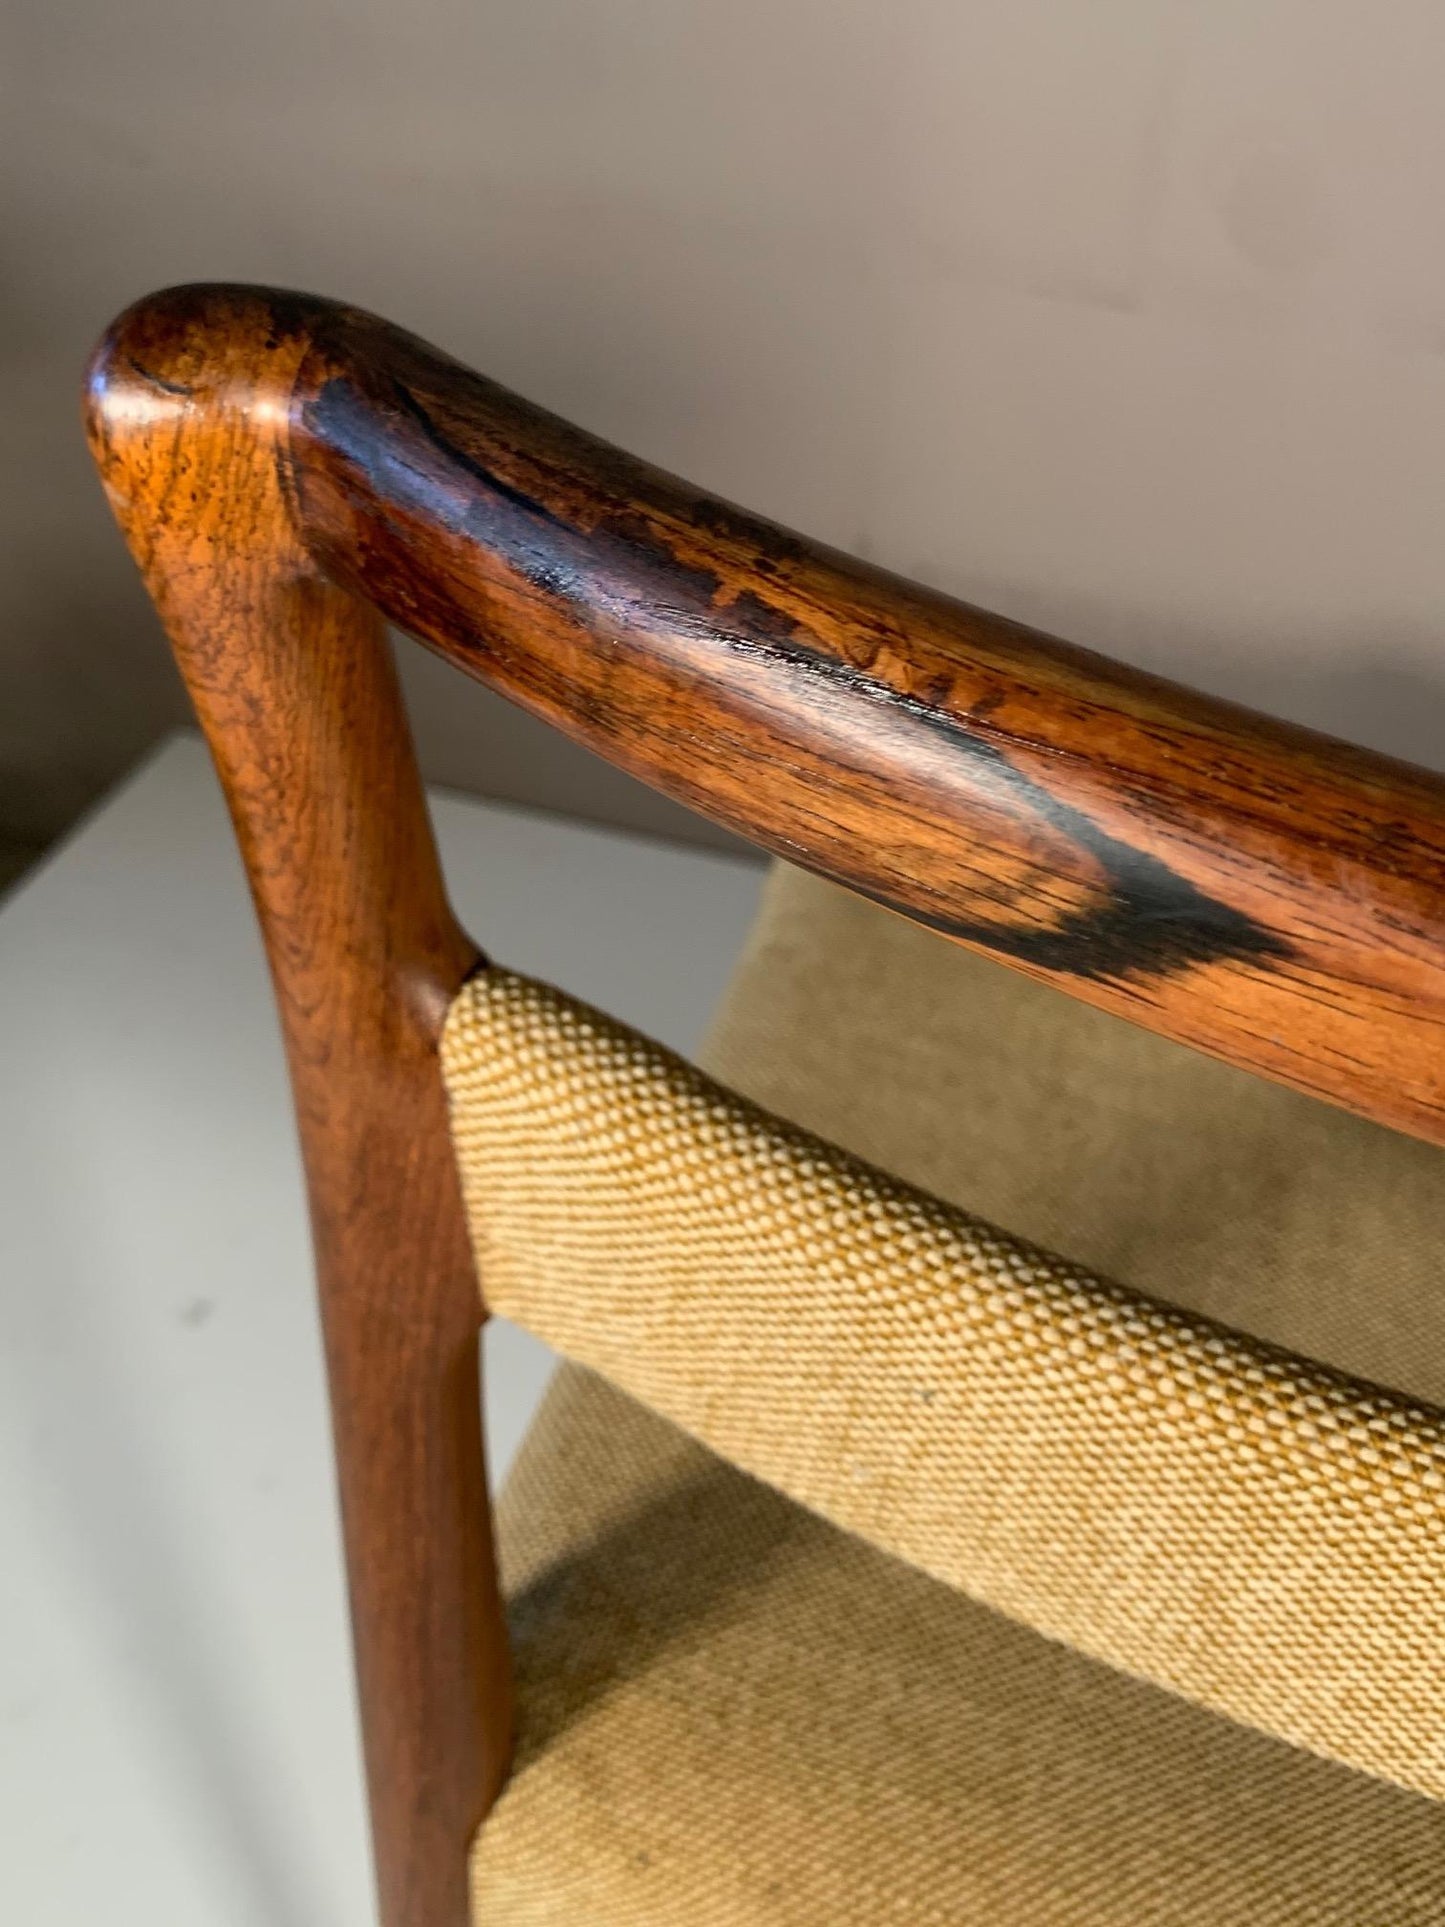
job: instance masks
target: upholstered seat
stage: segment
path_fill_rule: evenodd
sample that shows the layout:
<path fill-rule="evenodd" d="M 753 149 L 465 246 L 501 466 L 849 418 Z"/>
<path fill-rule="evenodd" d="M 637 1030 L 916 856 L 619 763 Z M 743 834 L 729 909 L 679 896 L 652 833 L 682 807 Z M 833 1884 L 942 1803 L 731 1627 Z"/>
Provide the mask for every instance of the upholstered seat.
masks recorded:
<path fill-rule="evenodd" d="M 1041 1639 L 813 1517 L 713 1456 L 588 1372 L 564 1366 L 514 1470 L 499 1517 L 522 1714 L 514 1777 L 479 1838 L 473 1868 L 477 1927 L 821 1927 L 822 1923 L 975 1923 L 986 1927 L 1432 1927 L 1442 1919 L 1445 1809 L 1246 1730 Z"/>
<path fill-rule="evenodd" d="M 1445 1920 L 1445 1807 L 1290 1748 L 1049 1643 L 813 1516 L 729 1466 L 589 1373 L 565 1367 L 523 1451 L 498 1515 L 519 1675 L 522 1732 L 516 1773 L 479 1840 L 474 1869 L 478 1921 L 496 1927 L 854 1922 L 1110 1923 L 1183 1927 L 1195 1922 L 1401 1927 Z M 1119 1279 L 1351 1371 L 1445 1403 L 1445 1297 L 1438 1285 L 1445 1215 L 1441 1153 L 1215 1063 L 1066 1000 L 811 878 L 780 870 L 705 1058 L 725 1082 L 901 1177 Z"/>

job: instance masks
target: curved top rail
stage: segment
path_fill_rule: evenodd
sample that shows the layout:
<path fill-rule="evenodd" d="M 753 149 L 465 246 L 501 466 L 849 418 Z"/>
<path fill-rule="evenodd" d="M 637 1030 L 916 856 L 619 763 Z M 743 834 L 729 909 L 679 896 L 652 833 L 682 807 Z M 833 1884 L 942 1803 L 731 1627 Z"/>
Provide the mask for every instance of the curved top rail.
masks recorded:
<path fill-rule="evenodd" d="M 1197 694 L 915 585 L 748 515 L 522 401 L 407 334 L 358 311 L 306 297 L 254 289 L 191 288 L 152 298 L 120 318 L 97 354 L 91 384 L 94 434 L 135 407 L 206 408 L 234 332 L 264 330 L 278 380 L 246 403 L 284 418 L 279 458 L 299 536 L 321 569 L 450 660 L 644 780 L 757 842 L 1076 995 L 1179 1040 L 1416 1134 L 1445 1143 L 1445 781 L 1413 767 Z"/>

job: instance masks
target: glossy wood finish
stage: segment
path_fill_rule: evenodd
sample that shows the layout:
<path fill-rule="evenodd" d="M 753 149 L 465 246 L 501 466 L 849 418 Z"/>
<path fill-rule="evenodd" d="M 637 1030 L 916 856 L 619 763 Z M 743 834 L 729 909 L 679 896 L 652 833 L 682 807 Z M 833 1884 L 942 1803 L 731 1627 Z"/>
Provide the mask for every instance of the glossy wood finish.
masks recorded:
<path fill-rule="evenodd" d="M 480 1423 L 477 1347 L 481 1313 L 452 1157 L 435 1043 L 450 997 L 477 959 L 447 905 L 382 623 L 370 608 L 324 580 L 299 539 L 285 489 L 289 393 L 306 345 L 301 330 L 277 327 L 272 303 L 243 296 L 188 295 L 150 304 L 122 319 L 96 355 L 90 387 L 89 432 L 110 498 L 164 619 L 222 776 L 263 928 L 283 1024 L 308 1179 L 325 1330 L 382 1918 L 386 1927 L 461 1927 L 468 1918 L 465 1855 L 505 1769 L 511 1726 L 504 1631 L 493 1570 Z"/>
<path fill-rule="evenodd" d="M 1206 699 L 858 564 L 735 510 L 527 405 L 406 335 L 350 310 L 277 307 L 310 336 L 292 399 L 293 476 L 305 540 L 323 566 L 456 663 L 636 774 L 741 833 L 1065 990 L 1171 1036 L 1416 1134 L 1445 1142 L 1445 782 L 1411 767 Z"/>
<path fill-rule="evenodd" d="M 1445 1143 L 1445 782 L 1416 770 L 1203 698 L 893 578 L 749 517 L 564 424 L 370 316 L 308 297 L 223 287 L 171 290 L 123 315 L 97 353 L 89 395 L 92 440 L 112 501 L 165 620 L 225 782 L 267 939 L 291 1064 L 316 1224 L 384 1927 L 461 1927 L 467 1842 L 504 1769 L 511 1715 L 477 1425 L 476 1302 L 434 1049 L 442 1012 L 476 955 L 447 910 L 377 610 L 467 670 L 646 780 L 747 836 L 1092 1003 L 1405 1130 Z"/>

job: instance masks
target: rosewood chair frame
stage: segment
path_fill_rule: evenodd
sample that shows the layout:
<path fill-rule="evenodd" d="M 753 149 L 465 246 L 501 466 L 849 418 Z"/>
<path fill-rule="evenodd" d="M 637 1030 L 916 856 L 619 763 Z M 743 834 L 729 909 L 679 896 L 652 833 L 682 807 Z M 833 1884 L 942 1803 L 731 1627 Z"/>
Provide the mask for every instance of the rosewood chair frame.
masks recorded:
<path fill-rule="evenodd" d="M 1445 1144 L 1445 780 L 1182 689 L 890 576 L 744 514 L 555 419 L 372 316 L 309 296 L 202 285 L 148 298 L 113 324 L 89 370 L 87 426 L 109 497 L 162 617 L 221 775 L 259 913 L 285 1037 L 307 1174 L 331 1390 L 381 1918 L 385 1927 L 464 1927 L 468 1845 L 506 1775 L 513 1716 L 481 1444 L 477 1340 L 484 1313 L 462 1213 L 436 1045 L 451 996 L 482 959 L 449 910 L 384 628 L 386 620 L 634 774 L 756 842 L 1095 1005 L 1414 1135 Z"/>

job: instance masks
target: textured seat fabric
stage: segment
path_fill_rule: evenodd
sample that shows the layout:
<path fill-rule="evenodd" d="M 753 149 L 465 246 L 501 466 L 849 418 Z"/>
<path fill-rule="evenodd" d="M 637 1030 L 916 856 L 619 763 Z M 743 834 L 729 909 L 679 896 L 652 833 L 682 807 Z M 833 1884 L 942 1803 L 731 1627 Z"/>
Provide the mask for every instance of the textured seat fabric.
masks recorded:
<path fill-rule="evenodd" d="M 818 879 L 778 866 L 702 1063 L 725 1084 L 927 1191 L 1121 1282 L 1364 1377 L 1445 1406 L 1445 1153 L 1151 1035 L 969 952 Z"/>
<path fill-rule="evenodd" d="M 1267 1347 L 1107 1281 L 896 1180 L 748 1102 L 642 1036 L 545 984 L 489 967 L 460 992 L 447 1019 L 444 1059 L 463 1186 L 489 1303 L 792 1498 L 1038 1631 L 1277 1736 L 1439 1799 L 1445 1790 L 1445 1413 Z"/>
<path fill-rule="evenodd" d="M 1443 1810 L 1212 1716 L 1012 1625 L 758 1486 L 595 1380 L 568 1367 L 515 1472 L 500 1521 L 517 1633 L 524 1716 L 520 1767 L 477 1849 L 480 1921 L 616 1923 L 865 1921 L 1406 1923 L 1445 1920 Z M 1445 1295 L 1438 1287 L 1445 1205 L 1440 1154 L 1157 1040 L 985 962 L 814 880 L 781 870 L 710 1045 L 708 1069 L 767 1106 L 908 1180 L 1134 1286 L 1430 1401 L 1445 1402 Z"/>
<path fill-rule="evenodd" d="M 1073 1927 L 1433 1927 L 1445 1918 L 1445 1809 L 1193 1708 L 1018 1627 L 811 1515 L 730 1467 L 578 1366 L 563 1367 L 514 1469 L 497 1520 L 518 1673 L 520 1723 L 517 1768 L 474 1849 L 474 1917 L 480 1927 Z"/>

